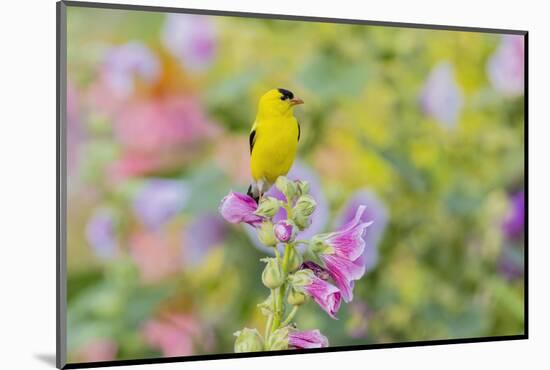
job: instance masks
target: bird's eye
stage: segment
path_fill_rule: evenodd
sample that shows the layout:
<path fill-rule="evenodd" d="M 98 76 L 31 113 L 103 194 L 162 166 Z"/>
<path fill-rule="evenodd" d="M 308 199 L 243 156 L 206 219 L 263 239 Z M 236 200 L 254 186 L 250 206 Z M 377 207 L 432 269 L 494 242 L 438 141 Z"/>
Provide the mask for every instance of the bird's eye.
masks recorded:
<path fill-rule="evenodd" d="M 290 91 L 286 89 L 280 88 L 278 90 L 281 94 L 280 100 L 284 101 L 288 99 L 292 99 L 294 98 L 294 94 Z"/>

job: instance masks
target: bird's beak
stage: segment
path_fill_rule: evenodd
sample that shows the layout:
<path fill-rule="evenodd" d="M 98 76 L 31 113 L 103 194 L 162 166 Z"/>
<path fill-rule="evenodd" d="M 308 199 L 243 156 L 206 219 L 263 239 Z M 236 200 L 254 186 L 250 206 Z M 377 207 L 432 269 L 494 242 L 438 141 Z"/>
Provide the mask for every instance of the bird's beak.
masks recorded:
<path fill-rule="evenodd" d="M 290 100 L 291 107 L 292 106 L 298 105 L 300 104 L 304 104 L 304 101 L 302 99 L 298 98 L 294 98 Z"/>

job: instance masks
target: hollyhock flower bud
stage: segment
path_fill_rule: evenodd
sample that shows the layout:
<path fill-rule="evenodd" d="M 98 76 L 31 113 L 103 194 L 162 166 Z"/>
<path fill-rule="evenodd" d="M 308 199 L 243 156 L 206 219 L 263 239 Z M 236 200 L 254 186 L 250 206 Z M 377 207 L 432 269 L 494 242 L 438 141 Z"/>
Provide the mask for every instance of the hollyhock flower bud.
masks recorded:
<path fill-rule="evenodd" d="M 339 310 L 341 302 L 341 294 L 338 288 L 323 280 L 318 277 L 310 270 L 301 270 L 293 274 L 289 278 L 293 288 L 298 291 L 311 296 L 316 303 L 333 318 L 336 319 L 335 313 Z"/>
<path fill-rule="evenodd" d="M 288 335 L 288 345 L 293 348 L 297 349 L 320 348 L 328 347 L 329 343 L 327 338 L 320 333 L 319 330 L 299 331 L 291 330 Z"/>
<path fill-rule="evenodd" d="M 309 182 L 302 180 L 298 180 L 296 181 L 298 188 L 299 192 L 301 195 L 305 195 L 309 194 L 310 190 L 310 186 Z"/>
<path fill-rule="evenodd" d="M 287 201 L 292 202 L 297 194 L 298 192 L 298 186 L 295 182 L 288 179 L 287 177 L 283 176 L 279 176 L 276 181 L 276 188 L 283 193 L 287 200 Z"/>
<path fill-rule="evenodd" d="M 274 227 L 272 222 L 267 220 L 262 223 L 257 232 L 259 241 L 263 244 L 270 247 L 275 247 L 277 243 L 277 239 L 275 234 L 274 231 Z"/>
<path fill-rule="evenodd" d="M 365 206 L 360 206 L 357 210 L 355 217 L 340 230 L 335 232 L 315 236 L 311 241 L 310 248 L 311 252 L 317 255 L 323 263 L 325 268 L 340 290 L 343 298 L 346 302 L 350 302 L 353 297 L 353 289 L 354 281 L 359 279 L 365 274 L 365 260 L 358 258 L 362 255 L 365 248 L 365 242 L 363 238 L 364 230 L 373 222 L 362 222 L 361 218 L 365 210 Z"/>
<path fill-rule="evenodd" d="M 317 204 L 316 203 L 314 199 L 309 195 L 302 195 L 297 201 L 293 211 L 293 213 L 302 214 L 300 215 L 308 216 L 312 215 L 315 210 Z"/>
<path fill-rule="evenodd" d="M 284 327 L 277 330 L 270 335 L 268 340 L 267 347 L 270 350 L 283 350 L 288 349 L 289 339 L 289 331 L 288 327 Z"/>
<path fill-rule="evenodd" d="M 300 214 L 295 214 L 292 219 L 300 231 L 302 231 L 310 227 L 311 225 L 311 220 L 309 216 L 302 215 Z"/>
<path fill-rule="evenodd" d="M 256 306 L 259 307 L 263 315 L 268 316 L 272 314 L 273 314 L 272 306 L 273 307 L 272 295 L 269 295 L 268 298 L 261 303 Z"/>
<path fill-rule="evenodd" d="M 280 201 L 275 198 L 271 197 L 264 197 L 260 202 L 255 212 L 256 215 L 261 216 L 266 218 L 270 218 L 274 216 L 279 211 L 280 205 Z"/>
<path fill-rule="evenodd" d="M 265 258 L 260 261 L 266 262 L 266 265 L 263 271 L 262 276 L 262 281 L 265 286 L 271 289 L 275 289 L 281 286 L 285 281 L 285 277 L 283 273 L 282 269 L 279 263 L 276 258 Z"/>
<path fill-rule="evenodd" d="M 234 352 L 238 353 L 241 352 L 255 352 L 264 350 L 264 345 L 263 340 L 259 332 L 255 329 L 244 328 L 243 330 L 235 332 L 234 334 L 237 338 L 234 345 Z"/>
<path fill-rule="evenodd" d="M 314 212 L 316 207 L 316 203 L 314 199 L 309 195 L 302 195 L 297 201 L 295 206 L 293 210 L 293 220 L 299 229 L 303 230 L 310 226 L 311 222 L 310 217 Z"/>
<path fill-rule="evenodd" d="M 302 305 L 306 300 L 306 295 L 300 292 L 299 292 L 292 288 L 289 293 L 287 298 L 287 302 L 291 305 L 296 306 Z"/>
<path fill-rule="evenodd" d="M 285 220 L 281 220 L 274 225 L 273 230 L 277 239 L 282 243 L 286 243 L 291 242 L 295 238 L 296 234 L 296 229 L 291 221 Z"/>
<path fill-rule="evenodd" d="M 247 195 L 235 192 L 231 192 L 223 198 L 219 210 L 224 219 L 231 223 L 247 223 L 257 228 L 262 224 L 263 217 L 256 215 L 255 212 L 257 208 L 257 204 L 253 198 Z"/>

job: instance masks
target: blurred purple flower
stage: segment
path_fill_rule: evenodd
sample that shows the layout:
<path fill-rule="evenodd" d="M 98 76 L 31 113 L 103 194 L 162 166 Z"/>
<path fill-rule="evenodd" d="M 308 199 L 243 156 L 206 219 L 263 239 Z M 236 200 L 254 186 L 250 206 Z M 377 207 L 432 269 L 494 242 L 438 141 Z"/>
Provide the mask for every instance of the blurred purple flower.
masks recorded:
<path fill-rule="evenodd" d="M 162 40 L 163 44 L 181 63 L 186 68 L 192 71 L 202 71 L 208 68 L 213 62 L 217 50 L 216 33 L 214 25 L 209 17 L 198 15 L 176 14 L 167 14 L 162 33 Z"/>
<path fill-rule="evenodd" d="M 498 270 L 503 277 L 510 281 L 521 279 L 524 275 L 524 267 L 523 250 L 513 248 L 511 244 L 505 244 L 503 248 L 502 253 L 498 262 Z"/>
<path fill-rule="evenodd" d="M 164 179 L 149 179 L 134 198 L 133 203 L 133 207 L 134 213 L 140 222 L 150 229 L 155 230 L 171 219 L 182 210 L 189 196 L 189 190 L 187 186 L 184 182 L 178 180 Z"/>
<path fill-rule="evenodd" d="M 363 239 L 363 234 L 365 230 L 373 221 L 363 222 L 362 218 L 366 208 L 363 204 L 357 208 L 354 218 L 346 224 L 339 230 L 335 232 L 315 236 L 311 241 L 312 245 L 314 249 L 320 246 L 321 250 L 320 256 L 325 268 L 340 290 L 341 290 L 344 301 L 349 302 L 353 299 L 353 293 L 354 281 L 360 279 L 364 274 L 366 269 L 364 263 L 359 257 L 362 255 L 365 248 L 365 242 Z"/>
<path fill-rule="evenodd" d="M 368 190 L 360 190 L 351 196 L 335 223 L 338 227 L 342 227 L 356 216 L 356 211 L 361 204 L 367 206 L 361 217 L 362 222 L 374 221 L 369 227 L 365 229 L 363 236 L 365 243 L 365 248 L 359 259 L 366 268 L 366 272 L 371 271 L 376 265 L 378 261 L 378 245 L 382 237 L 388 222 L 388 212 L 382 201 L 372 192 Z"/>
<path fill-rule="evenodd" d="M 329 343 L 327 338 L 321 334 L 319 330 L 312 330 L 308 331 L 290 331 L 288 336 L 289 342 L 289 346 L 298 349 L 321 348 L 328 347 Z"/>
<path fill-rule="evenodd" d="M 310 183 L 310 195 L 317 201 L 317 206 L 311 218 L 311 224 L 307 229 L 297 232 L 296 239 L 303 240 L 308 239 L 324 230 L 329 218 L 329 207 L 323 191 L 318 177 L 316 173 L 302 162 L 296 161 L 286 177 L 292 180 L 304 180 Z M 259 241 L 255 232 L 252 228 L 245 228 L 246 232 L 256 247 L 266 252 L 273 253 L 272 248 L 265 247 Z M 284 201 L 284 195 L 274 186 L 265 194 Z M 277 214 L 273 218 L 274 223 L 287 218 L 285 208 L 281 208 Z M 299 245 L 298 249 L 303 252 L 304 246 Z"/>
<path fill-rule="evenodd" d="M 462 93 L 458 84 L 455 79 L 453 65 L 448 62 L 440 62 L 433 68 L 428 77 L 422 90 L 420 97 L 420 104 L 424 113 L 432 117 L 447 127 L 453 127 L 458 119 L 463 103 Z"/>
<path fill-rule="evenodd" d="M 113 258 L 118 248 L 118 244 L 115 231 L 116 225 L 112 212 L 106 209 L 99 209 L 94 212 L 86 226 L 85 235 L 88 242 L 97 257 L 103 260 L 105 260 Z"/>
<path fill-rule="evenodd" d="M 523 190 L 522 190 L 515 193 L 510 196 L 510 208 L 506 216 L 502 225 L 503 231 L 509 239 L 516 239 L 522 236 L 524 232 L 525 212 L 525 195 Z"/>
<path fill-rule="evenodd" d="M 183 253 L 184 262 L 189 265 L 198 265 L 203 259 L 206 254 L 214 247 L 223 241 L 228 232 L 227 225 L 224 221 L 218 214 L 210 213 L 199 215 L 187 226 L 184 234 Z"/>
<path fill-rule="evenodd" d="M 134 41 L 121 45 L 112 47 L 106 52 L 101 69 L 101 78 L 114 93 L 121 97 L 125 98 L 132 94 L 134 90 L 134 78 L 139 78 L 146 82 L 151 83 L 157 80 L 160 74 L 160 62 L 156 57 L 144 44 Z"/>
<path fill-rule="evenodd" d="M 373 314 L 372 310 L 368 306 L 365 302 L 360 301 L 356 301 L 350 303 L 348 307 L 349 319 L 347 323 L 347 331 L 349 335 L 353 338 L 358 339 L 363 338 L 367 335 L 368 329 L 369 320 Z"/>
<path fill-rule="evenodd" d="M 515 35 L 503 35 L 499 46 L 487 63 L 487 71 L 489 79 L 494 89 L 503 95 L 512 97 L 522 95 L 524 91 L 524 61 L 525 57 L 524 52 L 524 40 L 523 36 Z"/>

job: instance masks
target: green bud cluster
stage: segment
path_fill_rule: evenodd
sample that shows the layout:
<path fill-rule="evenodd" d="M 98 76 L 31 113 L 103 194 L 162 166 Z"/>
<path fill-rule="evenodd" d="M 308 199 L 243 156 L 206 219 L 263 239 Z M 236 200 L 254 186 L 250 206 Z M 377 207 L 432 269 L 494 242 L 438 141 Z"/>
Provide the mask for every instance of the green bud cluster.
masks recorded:
<path fill-rule="evenodd" d="M 234 350 L 236 353 L 243 352 L 256 352 L 264 350 L 264 341 L 262 337 L 256 329 L 243 328 L 243 330 L 235 332 L 234 334 L 237 338 L 234 345 Z"/>

